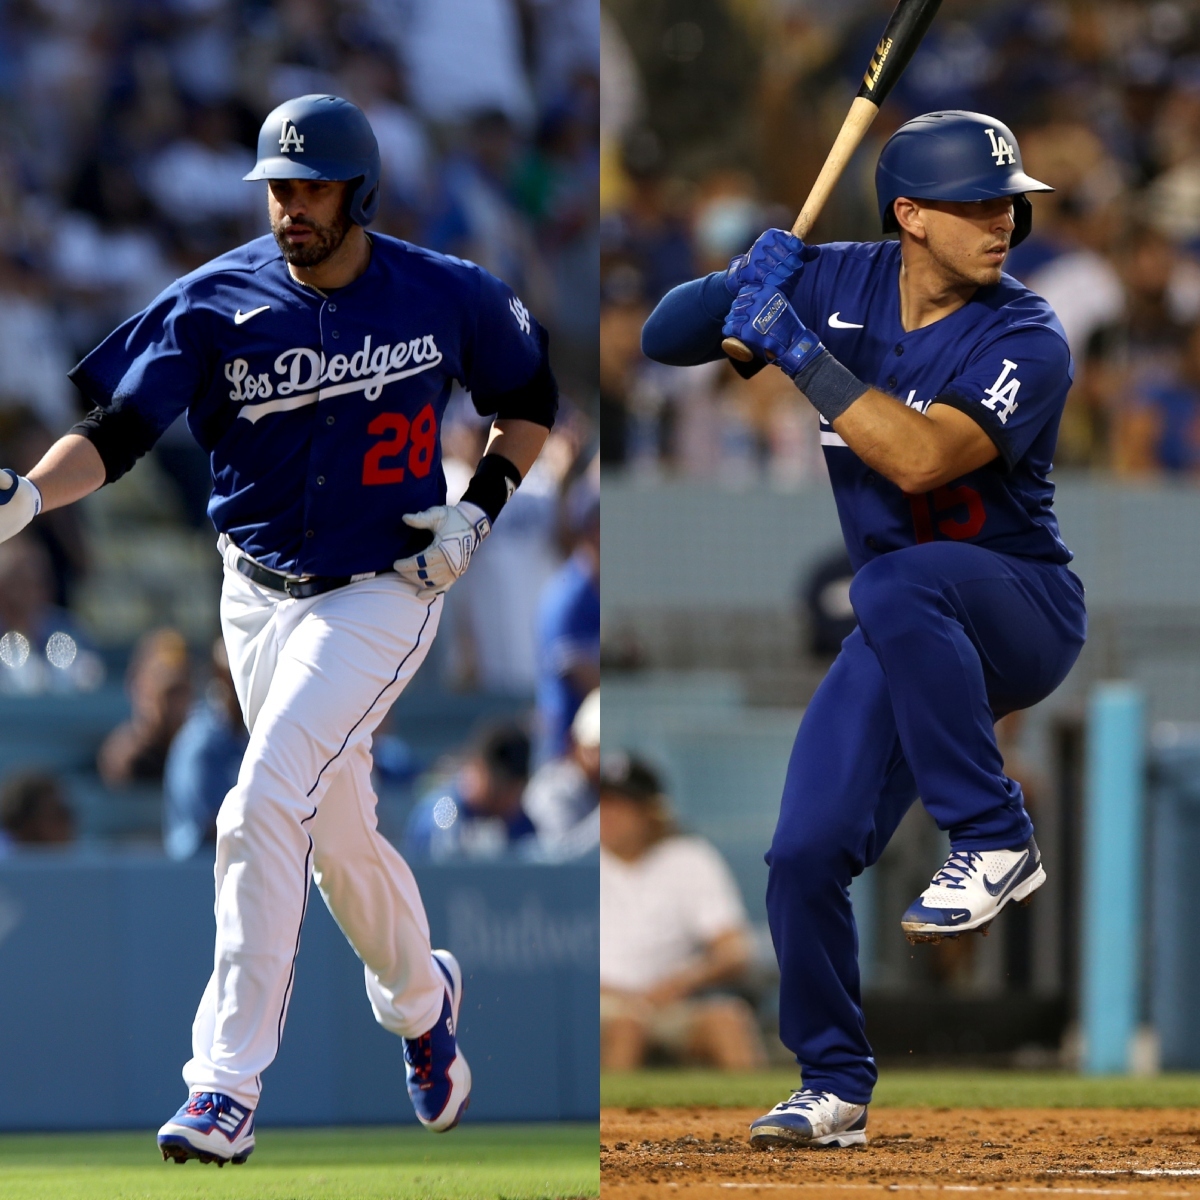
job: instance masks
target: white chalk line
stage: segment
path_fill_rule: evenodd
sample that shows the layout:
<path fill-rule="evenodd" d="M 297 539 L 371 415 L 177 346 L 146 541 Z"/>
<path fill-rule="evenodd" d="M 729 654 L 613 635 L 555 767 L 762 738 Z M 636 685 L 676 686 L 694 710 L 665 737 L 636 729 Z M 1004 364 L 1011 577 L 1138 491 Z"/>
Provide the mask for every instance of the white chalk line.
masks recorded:
<path fill-rule="evenodd" d="M 801 1182 L 789 1183 L 761 1182 L 726 1182 L 718 1185 L 724 1189 L 818 1189 L 857 1190 L 872 1189 L 886 1192 L 931 1190 L 969 1193 L 1002 1191 L 1025 1194 L 1076 1194 L 1113 1196 L 1142 1194 L 1127 1189 L 1074 1187 L 1045 1184 L 1039 1186 L 1025 1185 L 955 1185 L 931 1183 L 918 1184 L 844 1183 Z M 1193 1192 L 1173 1191 L 1156 1191 L 1155 1196 L 1191 1196 Z M 676 1188 L 682 1186 L 705 1186 L 702 1182 L 694 1185 L 682 1185 L 672 1182 L 668 1186 Z"/>
<path fill-rule="evenodd" d="M 1023 1194 L 1044 1195 L 1049 1192 L 1056 1194 L 1122 1196 L 1139 1194 L 1123 1188 L 1084 1188 L 1062 1187 L 1047 1182 L 1035 1187 L 1031 1184 L 996 1183 L 820 1183 L 816 1182 L 764 1183 L 720 1183 L 721 1188 L 833 1188 L 847 1192 L 857 1192 L 865 1188 L 877 1189 L 881 1192 L 983 1192 L 1019 1192 Z M 1200 1175 L 1200 1170 L 1179 1170 L 1155 1167 L 1137 1170 L 1119 1171 L 1092 1170 L 1071 1172 L 1075 1175 Z M 1157 1192 L 1153 1195 L 1172 1196 L 1195 1195 L 1191 1192 Z M 705 1187 L 704 1183 L 690 1184 L 671 1183 L 669 1187 Z M 1045 1171 L 1046 1175 L 1062 1175 L 1062 1171 Z"/>

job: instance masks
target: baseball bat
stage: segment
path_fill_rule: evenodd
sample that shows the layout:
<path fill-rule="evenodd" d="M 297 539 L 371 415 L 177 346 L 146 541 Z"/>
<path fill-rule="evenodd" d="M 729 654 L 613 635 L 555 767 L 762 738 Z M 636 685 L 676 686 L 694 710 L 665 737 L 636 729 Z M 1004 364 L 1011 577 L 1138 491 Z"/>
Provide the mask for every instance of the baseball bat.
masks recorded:
<path fill-rule="evenodd" d="M 942 0 L 899 0 L 869 63 L 861 85 L 818 176 L 790 231 L 801 239 L 807 236 L 850 159 L 868 130 L 884 100 L 904 70 L 935 17 Z M 753 351 L 737 338 L 725 338 L 721 348 L 731 358 L 743 362 L 753 361 Z"/>

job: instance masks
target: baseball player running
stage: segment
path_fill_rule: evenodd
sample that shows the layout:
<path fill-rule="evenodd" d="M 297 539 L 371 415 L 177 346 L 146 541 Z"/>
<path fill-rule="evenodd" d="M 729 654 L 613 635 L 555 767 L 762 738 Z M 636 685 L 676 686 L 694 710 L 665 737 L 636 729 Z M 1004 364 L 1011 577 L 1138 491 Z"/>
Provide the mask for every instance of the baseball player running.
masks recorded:
<path fill-rule="evenodd" d="M 859 622 L 805 712 L 789 765 L 780 816 L 769 854 L 768 914 L 781 972 L 780 1032 L 801 1065 L 803 1088 L 750 1126 L 755 1146 L 862 1144 L 877 1071 L 863 1027 L 855 926 L 847 889 L 853 877 L 875 862 L 917 795 L 950 838 L 952 853 L 901 921 L 910 939 L 930 940 L 985 928 L 1008 901 L 1026 899 L 1046 879 L 1019 785 L 1005 775 L 992 726 L 997 716 L 1041 701 L 1066 677 L 1083 644 L 1086 626 L 1082 584 L 1066 567 L 1072 556 L 1059 536 L 1048 475 L 1072 368 L 1063 330 L 1048 304 L 1001 271 L 1005 255 L 1030 232 L 1032 209 L 1025 192 L 1052 190 L 1025 174 L 1015 138 L 1002 122 L 975 112 L 928 113 L 901 126 L 881 151 L 875 180 L 883 227 L 899 241 L 806 246 L 780 229 L 768 231 L 724 272 L 682 286 L 667 295 L 646 323 L 642 342 L 648 356 L 678 366 L 717 359 L 722 336 L 737 336 L 756 352 L 746 375 L 773 361 L 818 410 L 826 459 L 847 549 L 856 570 L 850 596 Z"/>
<path fill-rule="evenodd" d="M 250 180 L 267 180 L 271 234 L 239 247 L 180 279 L 113 333 L 72 371 L 72 378 L 95 407 L 24 477 L 0 472 L 0 538 L 11 537 L 38 512 L 72 502 L 125 474 L 181 412 L 211 459 L 213 492 L 209 507 L 225 562 L 220 619 L 237 692 L 250 737 L 238 779 L 217 820 L 215 965 L 193 1022 L 193 1055 L 182 1070 L 190 1097 L 157 1135 L 164 1159 L 243 1163 L 252 1151 L 261 1075 L 278 1053 L 311 877 L 364 965 L 367 994 L 378 1023 L 402 1038 L 408 1089 L 420 1121 L 435 1132 L 453 1128 L 467 1105 L 472 1077 L 456 1039 L 463 975 L 450 952 L 431 949 L 428 923 L 412 872 L 378 831 L 370 777 L 372 732 L 423 661 L 436 631 L 444 598 L 540 451 L 556 413 L 557 390 L 547 362 L 545 332 L 506 285 L 474 265 L 365 230 L 378 206 L 380 159 L 371 126 L 357 107 L 332 95 L 310 95 L 287 101 L 265 119 Z M 440 422 L 454 380 L 470 391 L 480 413 L 496 413 L 488 448 L 461 502 L 448 508 L 439 447 Z"/>

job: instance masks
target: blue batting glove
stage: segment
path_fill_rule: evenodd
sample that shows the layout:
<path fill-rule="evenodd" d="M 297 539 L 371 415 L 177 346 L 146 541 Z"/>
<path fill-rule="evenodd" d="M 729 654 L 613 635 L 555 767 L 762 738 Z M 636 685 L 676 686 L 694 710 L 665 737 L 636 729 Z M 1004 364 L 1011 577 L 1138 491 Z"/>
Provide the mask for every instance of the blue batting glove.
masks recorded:
<path fill-rule="evenodd" d="M 725 275 L 726 288 L 734 297 L 744 286 L 762 284 L 767 275 L 783 269 L 785 282 L 799 274 L 805 262 L 817 255 L 815 248 L 808 247 L 801 239 L 787 231 L 773 228 L 764 232 L 747 252 L 732 259 Z"/>
<path fill-rule="evenodd" d="M 764 286 L 743 288 L 732 306 L 722 330 L 724 337 L 736 337 L 752 349 L 757 356 L 773 362 L 792 379 L 826 350 L 819 338 L 804 325 L 772 278 Z"/>

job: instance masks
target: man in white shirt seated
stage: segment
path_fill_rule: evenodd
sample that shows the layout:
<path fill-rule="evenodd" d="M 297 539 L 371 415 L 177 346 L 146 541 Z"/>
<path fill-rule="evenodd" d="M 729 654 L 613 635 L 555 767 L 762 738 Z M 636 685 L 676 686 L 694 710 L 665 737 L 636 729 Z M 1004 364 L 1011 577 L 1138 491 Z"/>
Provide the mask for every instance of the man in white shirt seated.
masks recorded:
<path fill-rule="evenodd" d="M 603 761 L 600 783 L 600 973 L 601 1065 L 606 1070 L 629 1070 L 641 1066 L 652 1049 L 676 1059 L 732 1070 L 751 1070 L 765 1065 L 765 1054 L 752 1011 L 743 998 L 715 990 L 744 976 L 752 956 L 752 939 L 741 898 L 728 867 L 708 841 L 677 832 L 657 777 L 647 766 L 621 753 Z"/>

